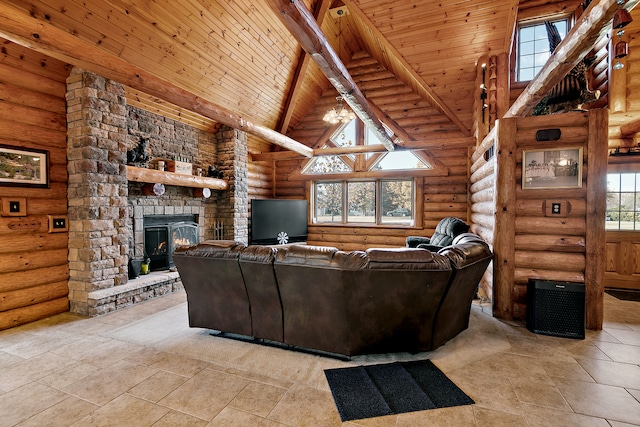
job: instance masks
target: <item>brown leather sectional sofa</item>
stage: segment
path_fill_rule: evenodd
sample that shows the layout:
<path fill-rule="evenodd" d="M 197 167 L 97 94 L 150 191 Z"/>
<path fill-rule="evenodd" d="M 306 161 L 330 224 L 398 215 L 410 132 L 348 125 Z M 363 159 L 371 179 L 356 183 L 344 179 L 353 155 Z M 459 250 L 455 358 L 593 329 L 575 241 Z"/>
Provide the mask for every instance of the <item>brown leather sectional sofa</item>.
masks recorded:
<path fill-rule="evenodd" d="M 194 246 L 177 248 L 173 256 L 187 294 L 190 326 L 212 329 L 228 334 L 236 334 L 266 343 L 277 343 L 295 348 L 346 356 L 377 353 L 402 352 L 418 352 L 434 350 L 468 327 L 471 304 L 478 284 L 492 257 L 489 247 L 479 236 L 467 233 L 457 237 L 453 244 L 436 253 L 425 249 L 405 248 L 381 248 L 347 252 L 330 247 L 297 245 L 285 247 L 248 246 L 232 241 L 206 241 Z"/>

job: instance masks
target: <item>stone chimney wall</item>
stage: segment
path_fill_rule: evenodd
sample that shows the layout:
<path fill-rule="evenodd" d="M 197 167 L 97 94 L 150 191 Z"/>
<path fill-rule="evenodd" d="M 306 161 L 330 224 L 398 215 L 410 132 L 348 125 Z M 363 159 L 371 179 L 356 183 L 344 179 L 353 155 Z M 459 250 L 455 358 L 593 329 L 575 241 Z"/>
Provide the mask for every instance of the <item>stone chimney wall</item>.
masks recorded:
<path fill-rule="evenodd" d="M 223 125 L 216 135 L 218 158 L 218 166 L 229 183 L 229 190 L 218 195 L 217 211 L 218 219 L 224 222 L 224 239 L 233 240 L 247 244 L 249 239 L 248 224 L 248 152 L 247 133 Z"/>
<path fill-rule="evenodd" d="M 130 239 L 127 211 L 126 144 L 127 132 L 126 103 L 123 85 L 74 67 L 67 81 L 67 116 L 68 138 L 67 148 L 69 183 L 68 192 L 69 210 L 69 264 L 70 270 L 69 289 L 70 311 L 81 314 L 90 314 L 87 298 L 89 292 L 125 284 L 128 279 L 128 243 Z"/>

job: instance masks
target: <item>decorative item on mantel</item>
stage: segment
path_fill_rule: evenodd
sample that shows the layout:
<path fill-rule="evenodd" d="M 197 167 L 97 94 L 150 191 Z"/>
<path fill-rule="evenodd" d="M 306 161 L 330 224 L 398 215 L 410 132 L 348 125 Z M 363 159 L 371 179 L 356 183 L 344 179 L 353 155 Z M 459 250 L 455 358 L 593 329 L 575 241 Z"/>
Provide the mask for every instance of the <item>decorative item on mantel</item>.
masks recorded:
<path fill-rule="evenodd" d="M 144 185 L 143 184 L 142 190 L 144 195 L 149 196 L 163 196 L 166 190 L 164 184 L 160 183 L 150 184 L 152 183 L 148 183 Z"/>
<path fill-rule="evenodd" d="M 195 198 L 201 198 L 208 199 L 211 195 L 211 189 L 207 188 L 194 188 L 193 192 Z"/>
<path fill-rule="evenodd" d="M 223 179 L 223 172 L 218 169 L 215 165 L 213 165 L 208 167 L 207 174 L 206 176 L 209 177 L 214 178 Z"/>
<path fill-rule="evenodd" d="M 148 139 L 140 137 L 139 143 L 136 147 L 132 149 L 127 151 L 127 161 L 129 165 L 135 165 L 133 166 L 148 168 L 149 156 L 145 154 Z"/>
<path fill-rule="evenodd" d="M 167 171 L 187 175 L 193 175 L 192 163 L 187 162 L 187 158 L 174 156 L 173 160 L 167 160 Z"/>

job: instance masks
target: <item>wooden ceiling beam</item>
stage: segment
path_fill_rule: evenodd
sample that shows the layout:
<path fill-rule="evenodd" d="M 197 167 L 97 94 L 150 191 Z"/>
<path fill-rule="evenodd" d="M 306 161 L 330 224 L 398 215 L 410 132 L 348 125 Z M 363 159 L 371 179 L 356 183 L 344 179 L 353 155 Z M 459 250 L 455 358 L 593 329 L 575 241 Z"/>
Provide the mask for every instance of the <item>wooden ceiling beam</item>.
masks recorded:
<path fill-rule="evenodd" d="M 611 31 L 611 20 L 618 6 L 616 0 L 593 0 L 564 39 L 559 45 L 543 67 L 514 102 L 504 117 L 523 117 L 530 113 L 542 98 L 574 68 L 593 47 L 601 35 Z M 640 0 L 627 0 L 622 7 L 628 10 L 633 9 Z"/>
<path fill-rule="evenodd" d="M 242 116 L 158 77 L 148 71 L 135 66 L 127 61 L 50 24 L 8 4 L 4 4 L 0 11 L 0 36 L 21 45 L 113 80 L 169 102 L 236 129 L 242 130 L 277 145 L 307 157 L 312 157 L 313 150 L 307 146 L 267 127 L 253 123 Z"/>
<path fill-rule="evenodd" d="M 410 150 L 419 151 L 439 149 L 450 149 L 454 148 L 467 149 L 473 141 L 468 138 L 458 138 L 456 139 L 447 139 L 428 141 L 414 141 L 401 146 L 396 146 L 396 150 Z M 386 151 L 386 147 L 380 144 L 374 145 L 365 145 L 346 147 L 314 148 L 313 153 L 313 157 L 328 155 L 361 154 L 366 153 L 377 153 Z M 272 161 L 298 159 L 304 159 L 298 154 L 287 151 L 282 151 L 278 152 L 258 153 L 252 153 L 251 157 L 253 161 Z M 434 162 L 438 163 L 434 158 Z"/>
<path fill-rule="evenodd" d="M 368 101 L 349 73 L 346 67 L 329 43 L 327 39 L 303 1 L 299 0 L 269 0 L 270 5 L 286 27 L 316 63 L 325 75 L 354 112 L 376 135 L 390 152 L 395 148 L 391 139 L 387 134 L 380 120 L 375 114 Z"/>

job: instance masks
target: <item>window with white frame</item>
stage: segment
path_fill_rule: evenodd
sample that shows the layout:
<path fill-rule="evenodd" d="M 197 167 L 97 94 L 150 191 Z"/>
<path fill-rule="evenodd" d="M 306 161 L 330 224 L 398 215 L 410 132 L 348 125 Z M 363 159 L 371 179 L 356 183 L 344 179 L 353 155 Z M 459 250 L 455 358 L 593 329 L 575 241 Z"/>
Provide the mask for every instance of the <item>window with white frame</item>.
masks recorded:
<path fill-rule="evenodd" d="M 313 223 L 322 224 L 336 223 L 341 224 L 413 225 L 415 216 L 415 185 L 413 179 L 379 179 L 375 180 L 351 180 L 317 181 L 313 183 Z"/>
<path fill-rule="evenodd" d="M 550 49 L 546 27 L 543 21 L 534 23 L 520 24 L 518 31 L 517 60 L 517 76 L 516 80 L 520 82 L 532 80 L 542 68 L 550 56 Z M 561 37 L 563 40 L 569 29 L 570 22 L 568 18 L 549 21 L 556 26 Z"/>
<path fill-rule="evenodd" d="M 607 173 L 606 220 L 605 225 L 607 230 L 640 230 L 640 173 Z"/>

